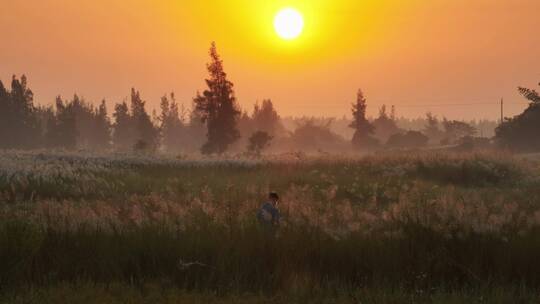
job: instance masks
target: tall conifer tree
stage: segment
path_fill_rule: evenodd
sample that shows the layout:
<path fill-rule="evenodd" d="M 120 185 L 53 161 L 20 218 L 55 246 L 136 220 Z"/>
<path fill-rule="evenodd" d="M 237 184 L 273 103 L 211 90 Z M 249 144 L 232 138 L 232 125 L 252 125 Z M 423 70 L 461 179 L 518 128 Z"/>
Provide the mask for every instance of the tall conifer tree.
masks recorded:
<path fill-rule="evenodd" d="M 370 123 L 366 117 L 367 101 L 361 89 L 359 89 L 357 93 L 357 98 L 354 104 L 353 102 L 352 109 L 353 120 L 349 126 L 355 130 L 353 137 L 352 142 L 355 147 L 362 148 L 370 148 L 375 144 L 375 140 L 372 136 L 374 133 L 374 126 Z"/>
<path fill-rule="evenodd" d="M 233 83 L 227 79 L 227 75 L 224 70 L 222 61 L 217 51 L 215 43 L 213 41 L 209 52 L 211 60 L 207 67 L 210 76 L 206 80 L 207 88 L 202 94 L 198 93 L 194 99 L 195 109 L 207 127 L 207 141 L 203 146 L 201 150 L 203 154 L 223 153 L 233 143 L 239 139 L 240 135 L 237 126 L 237 120 L 241 112 L 239 110 L 237 106 L 233 88 Z"/>

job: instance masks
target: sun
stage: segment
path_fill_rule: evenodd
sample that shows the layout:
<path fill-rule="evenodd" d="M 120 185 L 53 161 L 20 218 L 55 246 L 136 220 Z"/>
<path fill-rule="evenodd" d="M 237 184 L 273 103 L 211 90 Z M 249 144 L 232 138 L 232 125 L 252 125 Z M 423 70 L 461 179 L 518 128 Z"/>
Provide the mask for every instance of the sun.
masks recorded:
<path fill-rule="evenodd" d="M 304 26 L 304 19 L 301 13 L 295 9 L 291 8 L 285 8 L 278 12 L 274 19 L 274 26 L 275 30 L 279 37 L 286 40 L 292 40 L 298 38 L 302 33 Z"/>

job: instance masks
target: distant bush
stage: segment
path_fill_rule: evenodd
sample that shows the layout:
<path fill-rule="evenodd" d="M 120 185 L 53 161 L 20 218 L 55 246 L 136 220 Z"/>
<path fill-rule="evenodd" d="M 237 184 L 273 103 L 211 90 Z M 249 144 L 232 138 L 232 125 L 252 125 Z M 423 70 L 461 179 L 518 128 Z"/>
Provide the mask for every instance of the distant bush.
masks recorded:
<path fill-rule="evenodd" d="M 398 133 L 393 135 L 388 139 L 387 146 L 394 148 L 414 148 L 425 147 L 430 139 L 422 133 L 417 131 L 409 131 L 405 133 Z"/>
<path fill-rule="evenodd" d="M 467 136 L 462 138 L 457 141 L 458 146 L 454 150 L 460 151 L 467 152 L 465 151 L 481 150 L 492 149 L 493 147 L 490 138 L 478 137 Z"/>
<path fill-rule="evenodd" d="M 344 151 L 350 146 L 348 142 L 340 136 L 333 132 L 330 128 L 331 120 L 325 124 L 318 124 L 311 120 L 305 120 L 299 124 L 297 128 L 291 134 L 290 138 L 291 146 L 299 150 L 308 152 L 323 151 Z"/>
<path fill-rule="evenodd" d="M 470 124 L 462 121 L 452 120 L 443 119 L 442 123 L 444 130 L 443 138 L 440 143 L 444 145 L 450 144 L 454 144 L 460 139 L 464 137 L 474 136 L 477 132 L 476 128 Z"/>

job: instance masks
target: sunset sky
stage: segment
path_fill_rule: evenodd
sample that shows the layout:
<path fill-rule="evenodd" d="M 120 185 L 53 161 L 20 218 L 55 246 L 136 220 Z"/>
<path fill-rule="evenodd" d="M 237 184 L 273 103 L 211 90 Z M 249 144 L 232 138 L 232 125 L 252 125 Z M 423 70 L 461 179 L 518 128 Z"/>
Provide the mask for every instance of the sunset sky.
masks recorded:
<path fill-rule="evenodd" d="M 373 116 L 381 104 L 395 105 L 399 116 L 416 117 L 430 111 L 453 118 L 499 118 L 497 101 L 503 96 L 507 102 L 506 115 L 515 115 L 526 105 L 516 92 L 516 86 L 535 86 L 540 80 L 540 0 L 280 0 L 274 1 L 252 0 L 40 0 L 15 1 L 0 0 L 0 26 L 2 30 L 0 49 L 0 79 L 8 84 L 12 74 L 27 74 L 38 103 L 51 104 L 57 94 L 68 97 L 76 92 L 95 103 L 105 97 L 111 111 L 113 103 L 126 98 L 132 85 L 138 89 L 151 107 L 155 107 L 164 93 L 174 91 L 179 101 L 189 106 L 197 90 L 203 90 L 210 42 L 215 40 L 230 78 L 234 82 L 239 104 L 250 111 L 255 101 L 271 97 L 281 115 L 348 116 L 357 89 L 362 88 L 368 98 L 368 112 Z M 274 32 L 273 18 L 284 7 L 296 8 L 304 17 L 304 31 L 298 39 L 285 41 Z M 448 104 L 476 104 L 468 106 Z"/>

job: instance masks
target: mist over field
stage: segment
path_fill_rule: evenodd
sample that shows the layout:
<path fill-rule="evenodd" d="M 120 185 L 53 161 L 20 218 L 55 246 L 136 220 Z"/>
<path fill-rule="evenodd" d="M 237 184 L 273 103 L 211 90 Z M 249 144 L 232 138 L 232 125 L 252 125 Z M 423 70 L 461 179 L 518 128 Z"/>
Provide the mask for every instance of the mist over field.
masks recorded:
<path fill-rule="evenodd" d="M 388 0 L 192 1 L 97 1 L 38 0 L 0 3 L 0 26 L 5 29 L 0 50 L 0 303 L 482 303 L 539 303 L 540 297 L 540 83 L 537 30 L 539 5 L 535 0 L 407 1 Z"/>

